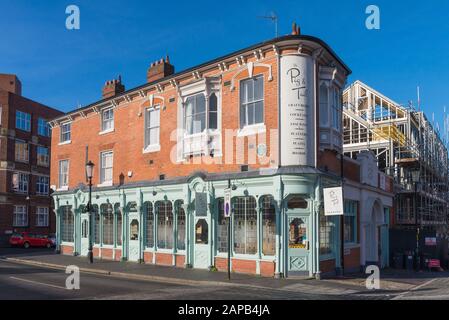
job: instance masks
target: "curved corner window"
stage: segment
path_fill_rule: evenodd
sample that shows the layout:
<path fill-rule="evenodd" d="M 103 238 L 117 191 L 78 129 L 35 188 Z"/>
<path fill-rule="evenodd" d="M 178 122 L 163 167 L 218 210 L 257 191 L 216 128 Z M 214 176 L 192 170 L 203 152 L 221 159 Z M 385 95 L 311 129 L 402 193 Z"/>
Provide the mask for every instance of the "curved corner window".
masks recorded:
<path fill-rule="evenodd" d="M 325 126 L 329 125 L 329 104 L 328 89 L 327 87 L 323 82 L 320 86 L 319 91 L 319 98 L 320 100 L 319 105 L 319 109 L 320 113 L 319 115 L 320 121 L 320 125 Z"/>
<path fill-rule="evenodd" d="M 307 209 L 308 205 L 308 202 L 303 198 L 299 196 L 295 195 L 296 196 L 291 197 L 288 202 L 287 204 L 287 208 L 290 209 Z"/>
<path fill-rule="evenodd" d="M 195 243 L 198 244 L 208 244 L 208 224 L 206 220 L 204 219 L 199 219 L 195 226 Z"/>

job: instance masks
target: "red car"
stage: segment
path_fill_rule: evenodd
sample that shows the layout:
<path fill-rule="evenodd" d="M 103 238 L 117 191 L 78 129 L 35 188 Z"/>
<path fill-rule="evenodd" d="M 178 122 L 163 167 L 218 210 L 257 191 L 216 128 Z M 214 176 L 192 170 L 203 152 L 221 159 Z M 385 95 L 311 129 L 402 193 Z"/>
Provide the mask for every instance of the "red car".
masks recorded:
<path fill-rule="evenodd" d="M 21 232 L 23 233 L 14 233 L 10 238 L 9 242 L 11 246 L 21 246 L 25 248 L 34 247 L 44 247 L 48 248 L 52 247 L 52 241 L 49 239 L 47 235 L 43 235 L 25 232 Z"/>

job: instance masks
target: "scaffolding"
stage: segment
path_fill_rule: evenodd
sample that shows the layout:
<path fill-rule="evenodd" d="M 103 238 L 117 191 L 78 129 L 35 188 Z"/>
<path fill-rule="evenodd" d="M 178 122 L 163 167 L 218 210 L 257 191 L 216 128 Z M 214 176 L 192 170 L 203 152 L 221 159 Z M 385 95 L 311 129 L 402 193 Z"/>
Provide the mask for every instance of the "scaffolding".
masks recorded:
<path fill-rule="evenodd" d="M 410 103 L 406 106 L 402 106 L 368 86 L 360 81 L 356 81 L 344 90 L 343 97 L 343 113 L 344 151 L 345 155 L 355 159 L 361 151 L 369 150 L 373 151 L 377 157 L 379 169 L 393 177 L 395 184 L 395 224 L 407 228 L 423 228 L 434 231 L 438 234 L 444 236 L 448 235 L 447 225 L 449 221 L 448 205 L 449 201 L 449 186 L 448 151 L 447 146 L 448 134 L 444 131 L 442 140 L 439 130 L 430 122 L 422 111 L 417 109 Z M 445 114 L 444 122 L 446 131 L 448 119 Z"/>

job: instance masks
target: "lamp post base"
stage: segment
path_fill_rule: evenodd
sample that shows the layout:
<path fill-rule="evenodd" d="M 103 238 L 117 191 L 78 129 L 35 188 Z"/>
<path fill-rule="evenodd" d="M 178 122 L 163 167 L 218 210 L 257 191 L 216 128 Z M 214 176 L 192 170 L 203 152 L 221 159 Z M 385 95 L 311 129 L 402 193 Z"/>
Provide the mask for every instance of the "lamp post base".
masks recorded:
<path fill-rule="evenodd" d="M 93 252 L 91 251 L 89 251 L 87 256 L 88 258 L 89 263 L 91 263 L 92 265 L 93 261 Z"/>

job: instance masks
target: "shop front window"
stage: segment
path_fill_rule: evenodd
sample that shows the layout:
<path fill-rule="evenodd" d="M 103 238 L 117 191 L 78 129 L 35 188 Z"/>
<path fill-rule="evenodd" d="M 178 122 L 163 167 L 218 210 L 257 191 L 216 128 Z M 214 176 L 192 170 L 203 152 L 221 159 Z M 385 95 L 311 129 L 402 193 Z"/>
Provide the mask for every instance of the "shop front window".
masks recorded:
<path fill-rule="evenodd" d="M 228 252 L 228 224 L 230 219 L 225 217 L 224 214 L 224 199 L 220 197 L 217 201 L 218 209 L 217 232 L 217 242 L 218 242 L 217 246 L 218 252 L 224 253 Z"/>
<path fill-rule="evenodd" d="M 157 240 L 158 238 L 157 244 L 158 248 L 165 249 L 172 249 L 173 247 L 174 234 L 173 225 L 173 212 L 172 203 L 169 201 L 160 201 L 156 203 L 156 207 L 158 219 L 157 224 L 158 231 L 157 232 Z"/>
<path fill-rule="evenodd" d="M 234 224 L 234 251 L 238 254 L 257 254 L 257 224 L 256 201 L 254 197 L 237 197 L 234 202 L 234 212 L 233 216 Z"/>
<path fill-rule="evenodd" d="M 180 250 L 185 250 L 185 223 L 186 219 L 185 212 L 183 207 L 183 201 L 178 201 L 176 202 L 177 214 L 177 249 Z"/>
<path fill-rule="evenodd" d="M 275 255 L 276 231 L 276 212 L 272 196 L 263 196 L 261 199 L 261 207 L 262 229 L 262 253 L 265 255 Z"/>
<path fill-rule="evenodd" d="M 333 221 L 334 217 L 326 216 L 324 215 L 324 211 L 325 210 L 321 209 L 320 216 L 320 235 L 319 239 L 320 247 L 320 255 L 328 255 L 333 254 L 332 243 L 332 241 L 334 234 L 335 225 Z"/>

